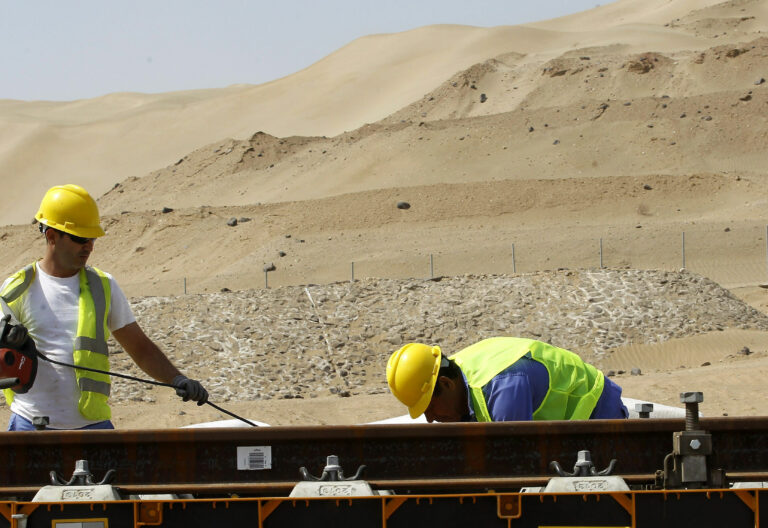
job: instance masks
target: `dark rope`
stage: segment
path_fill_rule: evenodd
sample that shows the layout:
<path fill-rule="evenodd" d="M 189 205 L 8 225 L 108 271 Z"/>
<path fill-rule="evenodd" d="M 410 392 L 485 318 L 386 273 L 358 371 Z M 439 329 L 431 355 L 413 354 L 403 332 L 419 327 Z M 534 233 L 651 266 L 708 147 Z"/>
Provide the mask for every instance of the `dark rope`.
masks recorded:
<path fill-rule="evenodd" d="M 168 387 L 176 389 L 174 385 L 162 382 L 140 378 L 124 374 L 111 372 L 88 367 L 74 365 L 50 359 L 42 353 L 37 351 L 38 356 L 44 360 L 54 364 L 71 368 L 104 374 L 111 376 L 122 378 L 138 382 L 160 386 Z M 218 410 L 226 414 L 244 422 L 253 427 L 257 427 L 257 424 L 220 407 L 207 400 L 204 403 L 209 405 Z"/>

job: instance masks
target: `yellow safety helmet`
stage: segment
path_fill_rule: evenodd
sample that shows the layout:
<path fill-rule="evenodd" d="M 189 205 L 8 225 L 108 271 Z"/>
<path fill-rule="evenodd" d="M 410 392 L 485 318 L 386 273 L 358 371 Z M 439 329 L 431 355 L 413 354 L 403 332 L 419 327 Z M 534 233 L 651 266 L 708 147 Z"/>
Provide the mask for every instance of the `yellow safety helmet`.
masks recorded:
<path fill-rule="evenodd" d="M 45 194 L 35 218 L 41 223 L 55 229 L 77 236 L 87 238 L 95 238 L 103 236 L 105 233 L 100 225 L 98 208 L 96 202 L 84 188 L 73 184 L 53 186 Z"/>
<path fill-rule="evenodd" d="M 410 416 L 416 418 L 425 412 L 430 403 L 441 363 L 441 349 L 437 346 L 433 346 L 417 343 L 409 343 L 393 353 L 389 358 L 386 370 L 388 385 L 393 395 L 402 403 L 408 407 Z"/>

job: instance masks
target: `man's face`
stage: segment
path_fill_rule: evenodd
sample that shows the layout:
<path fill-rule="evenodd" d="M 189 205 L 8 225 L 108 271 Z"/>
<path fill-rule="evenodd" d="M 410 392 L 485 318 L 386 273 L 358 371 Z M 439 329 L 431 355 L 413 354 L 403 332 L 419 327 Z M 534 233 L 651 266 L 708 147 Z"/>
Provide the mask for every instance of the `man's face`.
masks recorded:
<path fill-rule="evenodd" d="M 94 239 L 72 238 L 68 233 L 58 232 L 53 233 L 54 241 L 54 257 L 58 266 L 64 269 L 74 272 L 78 271 L 85 266 L 90 255 L 94 247 Z"/>
<path fill-rule="evenodd" d="M 424 414 L 429 424 L 434 421 L 441 422 L 459 422 L 467 415 L 468 409 L 465 391 L 463 385 L 452 379 L 445 376 L 440 376 L 437 381 L 440 387 L 439 395 L 434 394 Z"/>

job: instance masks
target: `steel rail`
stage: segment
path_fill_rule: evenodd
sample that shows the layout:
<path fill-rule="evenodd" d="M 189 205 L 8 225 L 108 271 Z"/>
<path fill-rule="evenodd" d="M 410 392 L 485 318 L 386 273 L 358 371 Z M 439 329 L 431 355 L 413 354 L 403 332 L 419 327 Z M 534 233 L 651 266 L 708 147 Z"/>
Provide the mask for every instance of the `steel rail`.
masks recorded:
<path fill-rule="evenodd" d="M 347 476 L 354 474 L 359 465 L 367 465 L 364 479 L 377 484 L 432 481 L 502 483 L 518 478 L 530 482 L 552 475 L 548 465 L 553 460 L 570 470 L 579 450 L 590 450 L 597 470 L 605 468 L 612 459 L 617 459 L 616 474 L 650 475 L 662 467 L 664 456 L 672 451 L 672 433 L 685 428 L 683 419 L 646 419 L 638 420 L 617 420 L 393 425 L 136 430 L 100 431 L 44 431 L 0 433 L 0 488 L 6 490 L 39 487 L 48 483 L 51 470 L 69 479 L 77 460 L 87 460 L 96 482 L 110 469 L 116 469 L 115 486 L 188 489 L 205 484 L 239 486 L 244 490 L 274 488 L 299 480 L 298 469 L 303 466 L 319 477 L 329 455 L 337 455 Z M 728 473 L 762 474 L 768 472 L 768 417 L 700 419 L 700 427 L 711 434 L 714 453 L 710 458 L 711 467 L 724 469 Z M 269 447 L 272 460 L 271 468 L 258 470 L 237 469 L 237 447 Z"/>
<path fill-rule="evenodd" d="M 374 490 L 392 490 L 399 494 L 456 493 L 517 492 L 522 487 L 545 486 L 550 477 L 512 477 L 508 478 L 474 478 L 367 480 Z M 271 497 L 287 496 L 297 483 L 298 477 L 295 481 L 277 482 L 255 482 L 251 483 L 233 482 L 198 484 L 139 484 L 117 485 L 122 495 L 164 494 L 192 494 L 198 497 L 222 497 L 234 495 L 240 496 Z M 39 486 L 5 487 L 0 486 L 0 497 L 15 496 L 32 497 L 40 488 Z M 647 475 L 629 475 L 623 477 L 628 484 L 649 484 L 653 482 L 654 474 Z M 767 473 L 760 477 L 768 477 Z"/>
<path fill-rule="evenodd" d="M 521 488 L 545 486 L 551 476 L 532 477 L 486 478 L 412 479 L 372 480 L 367 481 L 374 490 L 391 490 L 398 494 L 461 493 L 491 493 L 518 492 Z M 297 481 L 275 482 L 229 482 L 196 484 L 192 483 L 172 484 L 131 484 L 118 486 L 120 492 L 124 495 L 171 494 L 179 495 L 192 494 L 198 497 L 276 497 L 287 496 L 296 484 Z M 32 498 L 41 486 L 29 486 L 7 487 L 0 486 L 0 498 L 10 496 Z M 736 473 L 727 475 L 732 482 L 768 482 L 768 472 L 760 473 Z M 620 475 L 628 485 L 646 487 L 654 482 L 654 474 L 636 474 L 632 475 Z"/>

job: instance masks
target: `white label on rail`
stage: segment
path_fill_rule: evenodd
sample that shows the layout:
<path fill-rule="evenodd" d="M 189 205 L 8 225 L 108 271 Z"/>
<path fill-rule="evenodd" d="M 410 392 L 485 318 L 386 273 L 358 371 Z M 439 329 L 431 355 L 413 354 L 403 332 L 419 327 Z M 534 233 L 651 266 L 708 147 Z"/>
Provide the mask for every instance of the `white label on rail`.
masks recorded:
<path fill-rule="evenodd" d="M 260 470 L 271 469 L 271 446 L 237 446 L 237 470 Z"/>
<path fill-rule="evenodd" d="M 348 484 L 332 483 L 334 484 L 326 484 L 319 486 L 318 493 L 319 496 L 353 496 L 353 489 L 352 485 Z"/>
<path fill-rule="evenodd" d="M 573 484 L 575 491 L 580 492 L 591 492 L 608 491 L 610 488 L 609 484 L 607 480 L 594 478 L 582 480 L 575 480 Z"/>

